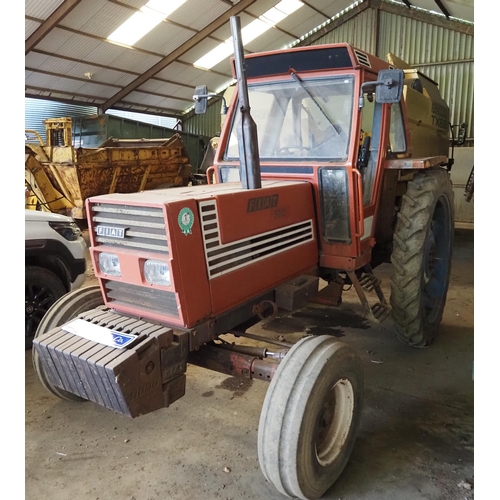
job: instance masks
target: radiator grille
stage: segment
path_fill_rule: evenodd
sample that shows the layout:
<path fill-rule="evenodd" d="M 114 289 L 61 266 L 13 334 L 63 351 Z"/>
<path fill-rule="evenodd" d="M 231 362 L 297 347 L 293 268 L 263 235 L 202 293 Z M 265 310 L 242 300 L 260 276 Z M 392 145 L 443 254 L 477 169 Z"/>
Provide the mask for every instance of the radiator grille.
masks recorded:
<path fill-rule="evenodd" d="M 268 257 L 278 254 L 306 242 L 313 240 L 313 231 L 312 220 L 304 221 L 264 233 L 258 236 L 247 238 L 227 244 L 221 244 L 217 208 L 216 202 L 212 201 L 200 202 L 200 214 L 207 266 L 209 278 L 213 278 Z"/>
<path fill-rule="evenodd" d="M 168 244 L 164 216 L 162 208 L 139 207 L 101 203 L 91 204 L 91 209 L 94 235 L 98 244 L 121 248 L 128 248 L 136 250 L 142 250 L 168 254 Z M 107 234 L 115 230 L 124 237 L 113 237 L 98 234 L 101 230 Z"/>
<path fill-rule="evenodd" d="M 137 309 L 168 315 L 175 318 L 179 318 L 176 296 L 173 292 L 140 286 L 114 281 L 107 281 L 105 284 L 106 295 L 111 304 L 131 306 Z"/>

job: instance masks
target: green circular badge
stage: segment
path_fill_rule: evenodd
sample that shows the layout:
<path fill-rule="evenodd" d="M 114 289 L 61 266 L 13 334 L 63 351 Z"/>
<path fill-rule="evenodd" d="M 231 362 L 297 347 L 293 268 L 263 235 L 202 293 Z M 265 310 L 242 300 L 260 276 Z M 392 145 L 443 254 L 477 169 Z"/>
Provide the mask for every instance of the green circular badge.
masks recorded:
<path fill-rule="evenodd" d="M 191 234 L 191 229 L 194 223 L 194 215 L 191 209 L 185 207 L 180 210 L 178 217 L 178 223 L 180 228 L 185 235 Z"/>

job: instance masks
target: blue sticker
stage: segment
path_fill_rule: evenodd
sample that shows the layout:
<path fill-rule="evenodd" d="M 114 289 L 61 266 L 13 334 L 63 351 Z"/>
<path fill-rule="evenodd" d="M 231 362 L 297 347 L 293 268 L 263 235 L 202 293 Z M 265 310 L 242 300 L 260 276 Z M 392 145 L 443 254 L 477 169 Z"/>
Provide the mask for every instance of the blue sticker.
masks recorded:
<path fill-rule="evenodd" d="M 115 331 L 111 331 L 112 340 L 115 347 L 119 348 L 123 348 L 125 347 L 134 341 L 137 337 L 137 336 L 124 333 Z"/>

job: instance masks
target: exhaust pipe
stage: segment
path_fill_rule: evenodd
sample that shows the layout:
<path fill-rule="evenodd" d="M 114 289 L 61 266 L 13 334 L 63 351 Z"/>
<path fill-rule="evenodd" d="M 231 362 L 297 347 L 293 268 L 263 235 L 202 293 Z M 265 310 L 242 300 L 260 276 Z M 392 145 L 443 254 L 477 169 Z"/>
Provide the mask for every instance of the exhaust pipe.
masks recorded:
<path fill-rule="evenodd" d="M 238 144 L 241 169 L 241 176 L 242 184 L 244 189 L 258 189 L 262 187 L 261 178 L 257 133 L 257 128 L 255 123 L 250 114 L 250 110 L 247 84 L 244 63 L 243 46 L 241 38 L 241 33 L 240 18 L 237 16 L 231 16 L 230 21 L 234 47 L 234 56 L 236 79 L 237 77 L 239 106 L 241 117 L 241 121 L 237 130 L 238 136 Z"/>

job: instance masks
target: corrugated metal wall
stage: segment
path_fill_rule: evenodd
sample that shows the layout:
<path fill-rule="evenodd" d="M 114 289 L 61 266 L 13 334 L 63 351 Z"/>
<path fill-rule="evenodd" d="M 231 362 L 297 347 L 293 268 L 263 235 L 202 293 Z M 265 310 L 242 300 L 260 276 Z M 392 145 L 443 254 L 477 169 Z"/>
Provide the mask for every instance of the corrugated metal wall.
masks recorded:
<path fill-rule="evenodd" d="M 137 139 L 170 138 L 175 134 L 179 134 L 187 150 L 189 158 L 193 168 L 193 174 L 197 171 L 202 162 L 206 146 L 213 135 L 205 136 L 198 134 L 192 134 L 187 131 L 179 131 L 156 123 L 176 125 L 177 119 L 173 118 L 168 118 L 129 112 L 116 112 L 98 115 L 96 107 L 88 107 L 72 105 L 39 99 L 25 98 L 25 128 L 36 131 L 46 143 L 46 131 L 44 121 L 49 118 L 69 117 L 73 119 L 72 127 L 73 139 L 73 146 L 93 148 L 97 147 L 110 137 L 125 139 Z M 38 138 L 32 134 L 28 134 L 26 142 L 33 143 L 38 143 Z"/>
<path fill-rule="evenodd" d="M 30 98 L 25 97 L 25 128 L 35 130 L 40 134 L 44 141 L 46 141 L 44 120 L 50 118 L 59 118 L 63 117 L 82 118 L 98 114 L 98 108 L 93 106 L 84 106 L 67 104 L 49 100 Z M 107 114 L 128 119 L 168 128 L 174 128 L 177 122 L 177 118 L 169 118 L 150 115 L 119 110 L 108 110 Z M 30 142 L 38 142 L 36 141 L 27 141 Z"/>
<path fill-rule="evenodd" d="M 44 119 L 67 117 L 83 117 L 92 115 L 97 113 L 97 108 L 90 106 L 87 107 L 67 104 L 48 100 L 29 98 L 25 98 L 25 128 L 33 130 L 39 133 L 43 140 L 46 141 L 46 133 Z M 27 141 L 28 142 L 38 142 L 37 139 Z"/>
<path fill-rule="evenodd" d="M 464 122 L 468 124 L 467 137 L 473 140 L 468 144 L 473 146 L 474 130 L 474 36 L 469 35 L 392 13 L 380 11 L 379 16 L 378 40 L 376 42 L 377 11 L 370 8 L 315 41 L 314 45 L 329 43 L 344 42 L 350 43 L 360 49 L 372 53 L 377 49 L 376 55 L 387 61 L 387 54 L 391 52 L 408 63 L 415 66 L 423 73 L 438 83 L 441 95 L 450 107 L 450 122 L 455 125 Z M 464 196 L 464 187 L 474 161 L 474 147 L 459 147 L 454 149 L 455 163 L 452 172 L 452 179 L 455 196 L 455 221 L 469 224 L 474 222 L 474 211 L 473 202 L 466 202 Z"/>
<path fill-rule="evenodd" d="M 194 115 L 184 121 L 183 120 L 182 129 L 186 132 L 212 137 L 213 137 L 219 134 L 221 130 L 221 111 L 222 101 L 219 98 L 207 107 L 207 112 L 202 115 Z"/>
<path fill-rule="evenodd" d="M 388 12 L 380 11 L 379 20 L 379 34 L 377 44 L 375 40 L 377 11 L 370 8 L 315 41 L 313 45 L 342 42 L 346 42 L 370 53 L 375 53 L 375 47 L 378 46 L 377 56 L 385 60 L 389 51 L 408 63 L 416 66 L 422 72 L 437 82 L 443 97 L 450 107 L 451 116 L 450 120 L 454 125 L 465 121 L 468 125 L 467 137 L 474 138 L 474 37 L 427 23 Z"/>
<path fill-rule="evenodd" d="M 418 67 L 420 71 L 437 82 L 444 99 L 449 103 L 451 114 L 451 123 L 456 124 L 463 122 L 468 124 L 467 138 L 474 138 L 474 36 L 469 35 L 392 13 L 369 8 L 312 43 L 315 45 L 342 42 L 346 42 L 370 53 L 374 53 L 382 59 L 386 59 L 387 53 L 391 52 L 407 62 Z M 208 107 L 207 115 L 194 115 L 183 122 L 184 130 L 194 133 L 212 136 L 220 131 L 220 103 Z M 378 40 L 376 40 L 377 16 L 379 25 Z"/>
<path fill-rule="evenodd" d="M 358 15 L 322 37 L 315 41 L 310 45 L 315 45 L 335 43 L 349 43 L 360 49 L 372 54 L 374 54 L 376 49 L 375 44 L 375 34 L 377 11 L 370 8 L 362 12 Z M 304 42 L 307 43 L 307 38 Z"/>
<path fill-rule="evenodd" d="M 410 64 L 415 65 L 422 72 L 437 82 L 442 96 L 449 105 L 451 114 L 450 120 L 454 125 L 465 121 L 468 125 L 467 137 L 474 138 L 474 37 L 469 35 L 405 17 L 381 11 L 380 15 L 379 36 L 378 46 L 379 50 L 378 56 L 385 59 L 388 52 L 392 52 L 396 55 Z"/>

